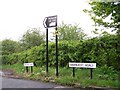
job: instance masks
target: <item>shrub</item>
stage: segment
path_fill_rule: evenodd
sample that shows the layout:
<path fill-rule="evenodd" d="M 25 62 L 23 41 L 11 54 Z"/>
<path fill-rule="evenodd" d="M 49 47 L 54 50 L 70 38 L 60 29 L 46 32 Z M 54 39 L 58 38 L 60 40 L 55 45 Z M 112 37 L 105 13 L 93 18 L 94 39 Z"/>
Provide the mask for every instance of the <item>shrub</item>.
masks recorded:
<path fill-rule="evenodd" d="M 59 57 L 58 55 L 59 62 L 59 66 L 63 67 L 68 66 L 68 63 L 72 61 L 75 62 L 93 62 L 97 63 L 97 66 L 100 66 L 107 65 L 107 67 L 112 67 L 117 70 L 119 70 L 120 69 L 119 60 L 120 55 L 119 54 L 119 48 L 120 44 L 117 38 L 117 35 L 108 35 L 110 36 L 106 36 L 98 37 L 82 41 L 61 41 L 58 43 Z M 34 62 L 36 66 L 41 66 L 45 64 L 46 64 L 46 50 L 45 43 L 44 43 L 39 46 L 34 47 L 29 50 L 21 52 L 22 53 L 16 53 L 9 55 L 4 55 L 2 56 L 3 60 L 3 64 L 10 64 L 19 63 L 30 62 Z M 56 61 L 55 52 L 56 54 L 55 44 L 54 42 L 49 42 L 49 66 L 54 66 L 56 65 Z"/>

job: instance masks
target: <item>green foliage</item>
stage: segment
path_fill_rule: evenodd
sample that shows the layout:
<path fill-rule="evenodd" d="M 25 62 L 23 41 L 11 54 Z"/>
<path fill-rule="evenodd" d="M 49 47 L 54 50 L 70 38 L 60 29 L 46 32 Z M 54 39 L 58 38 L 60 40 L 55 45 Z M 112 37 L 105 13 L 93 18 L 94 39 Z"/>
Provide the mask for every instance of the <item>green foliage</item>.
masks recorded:
<path fill-rule="evenodd" d="M 58 28 L 59 33 L 60 31 L 59 40 L 65 40 L 69 41 L 76 40 L 81 40 L 85 39 L 86 35 L 85 32 L 84 34 L 82 29 L 77 26 L 79 25 L 69 25 L 62 23 Z"/>
<path fill-rule="evenodd" d="M 114 28 L 112 29 L 117 30 L 117 33 L 120 33 L 120 21 L 119 23 L 120 19 L 120 11 L 119 13 L 120 7 L 120 1 L 119 0 L 115 2 L 93 2 L 94 0 L 90 2 L 90 4 L 92 8 L 92 10 L 84 10 L 84 11 L 89 13 L 91 17 L 94 21 L 97 26 L 103 25 L 105 27 Z M 110 19 L 106 21 L 105 19 L 109 18 L 110 16 Z"/>
<path fill-rule="evenodd" d="M 20 41 L 21 45 L 23 49 L 24 50 L 32 48 L 32 47 L 41 45 L 44 41 L 44 39 L 45 35 L 39 32 L 41 31 L 37 28 L 33 28 L 28 30 L 27 30 L 24 35 L 23 35 L 21 40 Z"/>
<path fill-rule="evenodd" d="M 59 67 L 59 77 L 56 78 L 55 71 L 55 67 L 49 67 L 49 71 L 47 75 L 46 73 L 44 64 L 42 67 L 34 67 L 33 69 L 33 73 L 26 73 L 25 68 L 23 65 L 24 64 L 14 64 L 12 65 L 3 65 L 3 70 L 5 69 L 9 70 L 10 69 L 14 70 L 17 73 L 15 74 L 19 74 L 21 77 L 34 80 L 41 80 L 47 82 L 53 82 L 58 83 L 62 85 L 68 85 L 74 87 L 83 87 L 94 86 L 92 87 L 96 86 L 100 87 L 100 86 L 104 87 L 108 87 L 117 88 L 118 86 L 118 79 L 117 77 L 119 76 L 117 71 L 113 70 L 110 66 L 110 68 L 106 66 L 99 68 L 94 69 L 93 72 L 93 79 L 90 79 L 90 70 L 88 69 L 82 69 L 76 68 L 75 71 L 75 77 L 72 76 L 72 68 L 63 67 Z M 105 73 L 104 75 L 104 71 L 108 71 Z M 30 71 L 30 68 L 29 69 Z"/>
<path fill-rule="evenodd" d="M 8 39 L 6 39 L 2 41 L 2 55 L 8 55 L 14 53 L 20 52 L 21 50 L 21 48 L 18 42 Z"/>
<path fill-rule="evenodd" d="M 74 62 L 93 62 L 97 63 L 97 67 L 107 65 L 107 67 L 111 67 L 117 70 L 119 70 L 120 68 L 120 66 L 118 62 L 120 62 L 119 59 L 120 55 L 119 54 L 119 47 L 120 45 L 119 40 L 117 35 L 107 35 L 100 37 L 98 39 L 98 37 L 82 41 L 61 41 L 58 43 L 59 49 L 59 54 L 58 58 L 59 62 L 59 66 L 64 67 L 68 67 L 68 63 L 73 61 Z M 35 62 L 33 63 L 37 66 L 41 66 L 46 64 L 46 50 L 45 43 L 38 46 L 34 47 L 26 51 L 24 51 L 20 53 L 15 53 L 11 55 L 5 56 L 3 54 L 3 63 L 6 64 L 22 63 L 27 62 Z M 53 42 L 49 42 L 49 66 L 55 66 L 56 64 L 56 59 L 55 54 L 56 52 L 55 47 L 55 43 Z"/>

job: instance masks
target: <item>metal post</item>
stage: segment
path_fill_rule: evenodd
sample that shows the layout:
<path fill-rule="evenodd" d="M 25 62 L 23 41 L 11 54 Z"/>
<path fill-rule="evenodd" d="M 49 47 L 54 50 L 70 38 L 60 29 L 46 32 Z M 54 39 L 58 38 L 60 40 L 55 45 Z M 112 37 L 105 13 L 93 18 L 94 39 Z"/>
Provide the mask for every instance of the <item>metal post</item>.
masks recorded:
<path fill-rule="evenodd" d="M 46 28 L 46 73 L 48 73 L 48 60 L 49 62 L 48 57 L 48 28 Z"/>
<path fill-rule="evenodd" d="M 28 74 L 28 67 L 26 67 L 26 71 Z"/>
<path fill-rule="evenodd" d="M 73 77 L 75 77 L 75 67 L 73 67 Z"/>
<path fill-rule="evenodd" d="M 56 76 L 58 76 L 58 38 L 56 33 Z M 57 28 L 56 26 L 56 30 L 57 32 Z"/>
<path fill-rule="evenodd" d="M 31 66 L 31 73 L 33 73 L 33 66 Z"/>
<path fill-rule="evenodd" d="M 92 75 L 93 69 L 91 67 L 90 72 L 90 77 L 92 80 Z"/>
<path fill-rule="evenodd" d="M 27 74 L 29 71 L 27 66 L 26 69 Z M 28 63 L 28 60 L 25 62 Z M 26 57 L 27 59 L 27 55 L 26 53 Z"/>

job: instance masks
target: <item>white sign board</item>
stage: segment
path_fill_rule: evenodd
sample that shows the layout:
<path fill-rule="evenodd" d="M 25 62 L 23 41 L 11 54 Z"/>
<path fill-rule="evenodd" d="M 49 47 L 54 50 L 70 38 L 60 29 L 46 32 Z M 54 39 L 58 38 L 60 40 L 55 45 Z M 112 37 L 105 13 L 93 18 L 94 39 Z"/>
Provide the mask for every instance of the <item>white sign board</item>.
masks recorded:
<path fill-rule="evenodd" d="M 34 64 L 32 63 L 24 63 L 24 66 L 28 67 L 29 66 L 34 66 Z"/>
<path fill-rule="evenodd" d="M 57 15 L 53 16 L 50 16 L 45 18 L 43 22 L 45 28 L 54 27 L 58 26 L 57 25 Z"/>
<path fill-rule="evenodd" d="M 96 63 L 76 63 L 70 62 L 69 65 L 69 67 L 73 67 L 84 68 L 96 68 Z"/>

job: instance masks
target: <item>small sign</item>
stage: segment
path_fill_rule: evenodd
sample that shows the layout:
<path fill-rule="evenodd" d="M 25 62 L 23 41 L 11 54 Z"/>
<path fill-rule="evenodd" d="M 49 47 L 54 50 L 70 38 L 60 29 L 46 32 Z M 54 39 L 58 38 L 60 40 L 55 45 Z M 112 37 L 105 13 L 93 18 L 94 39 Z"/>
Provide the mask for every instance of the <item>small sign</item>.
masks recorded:
<path fill-rule="evenodd" d="M 24 63 L 25 68 L 26 67 L 33 66 L 35 65 L 32 63 Z"/>
<path fill-rule="evenodd" d="M 73 67 L 84 68 L 96 68 L 96 63 L 74 63 L 70 62 L 69 65 L 69 67 Z"/>
<path fill-rule="evenodd" d="M 57 15 L 53 16 L 50 16 L 45 18 L 43 23 L 45 28 L 56 27 L 57 25 Z"/>

